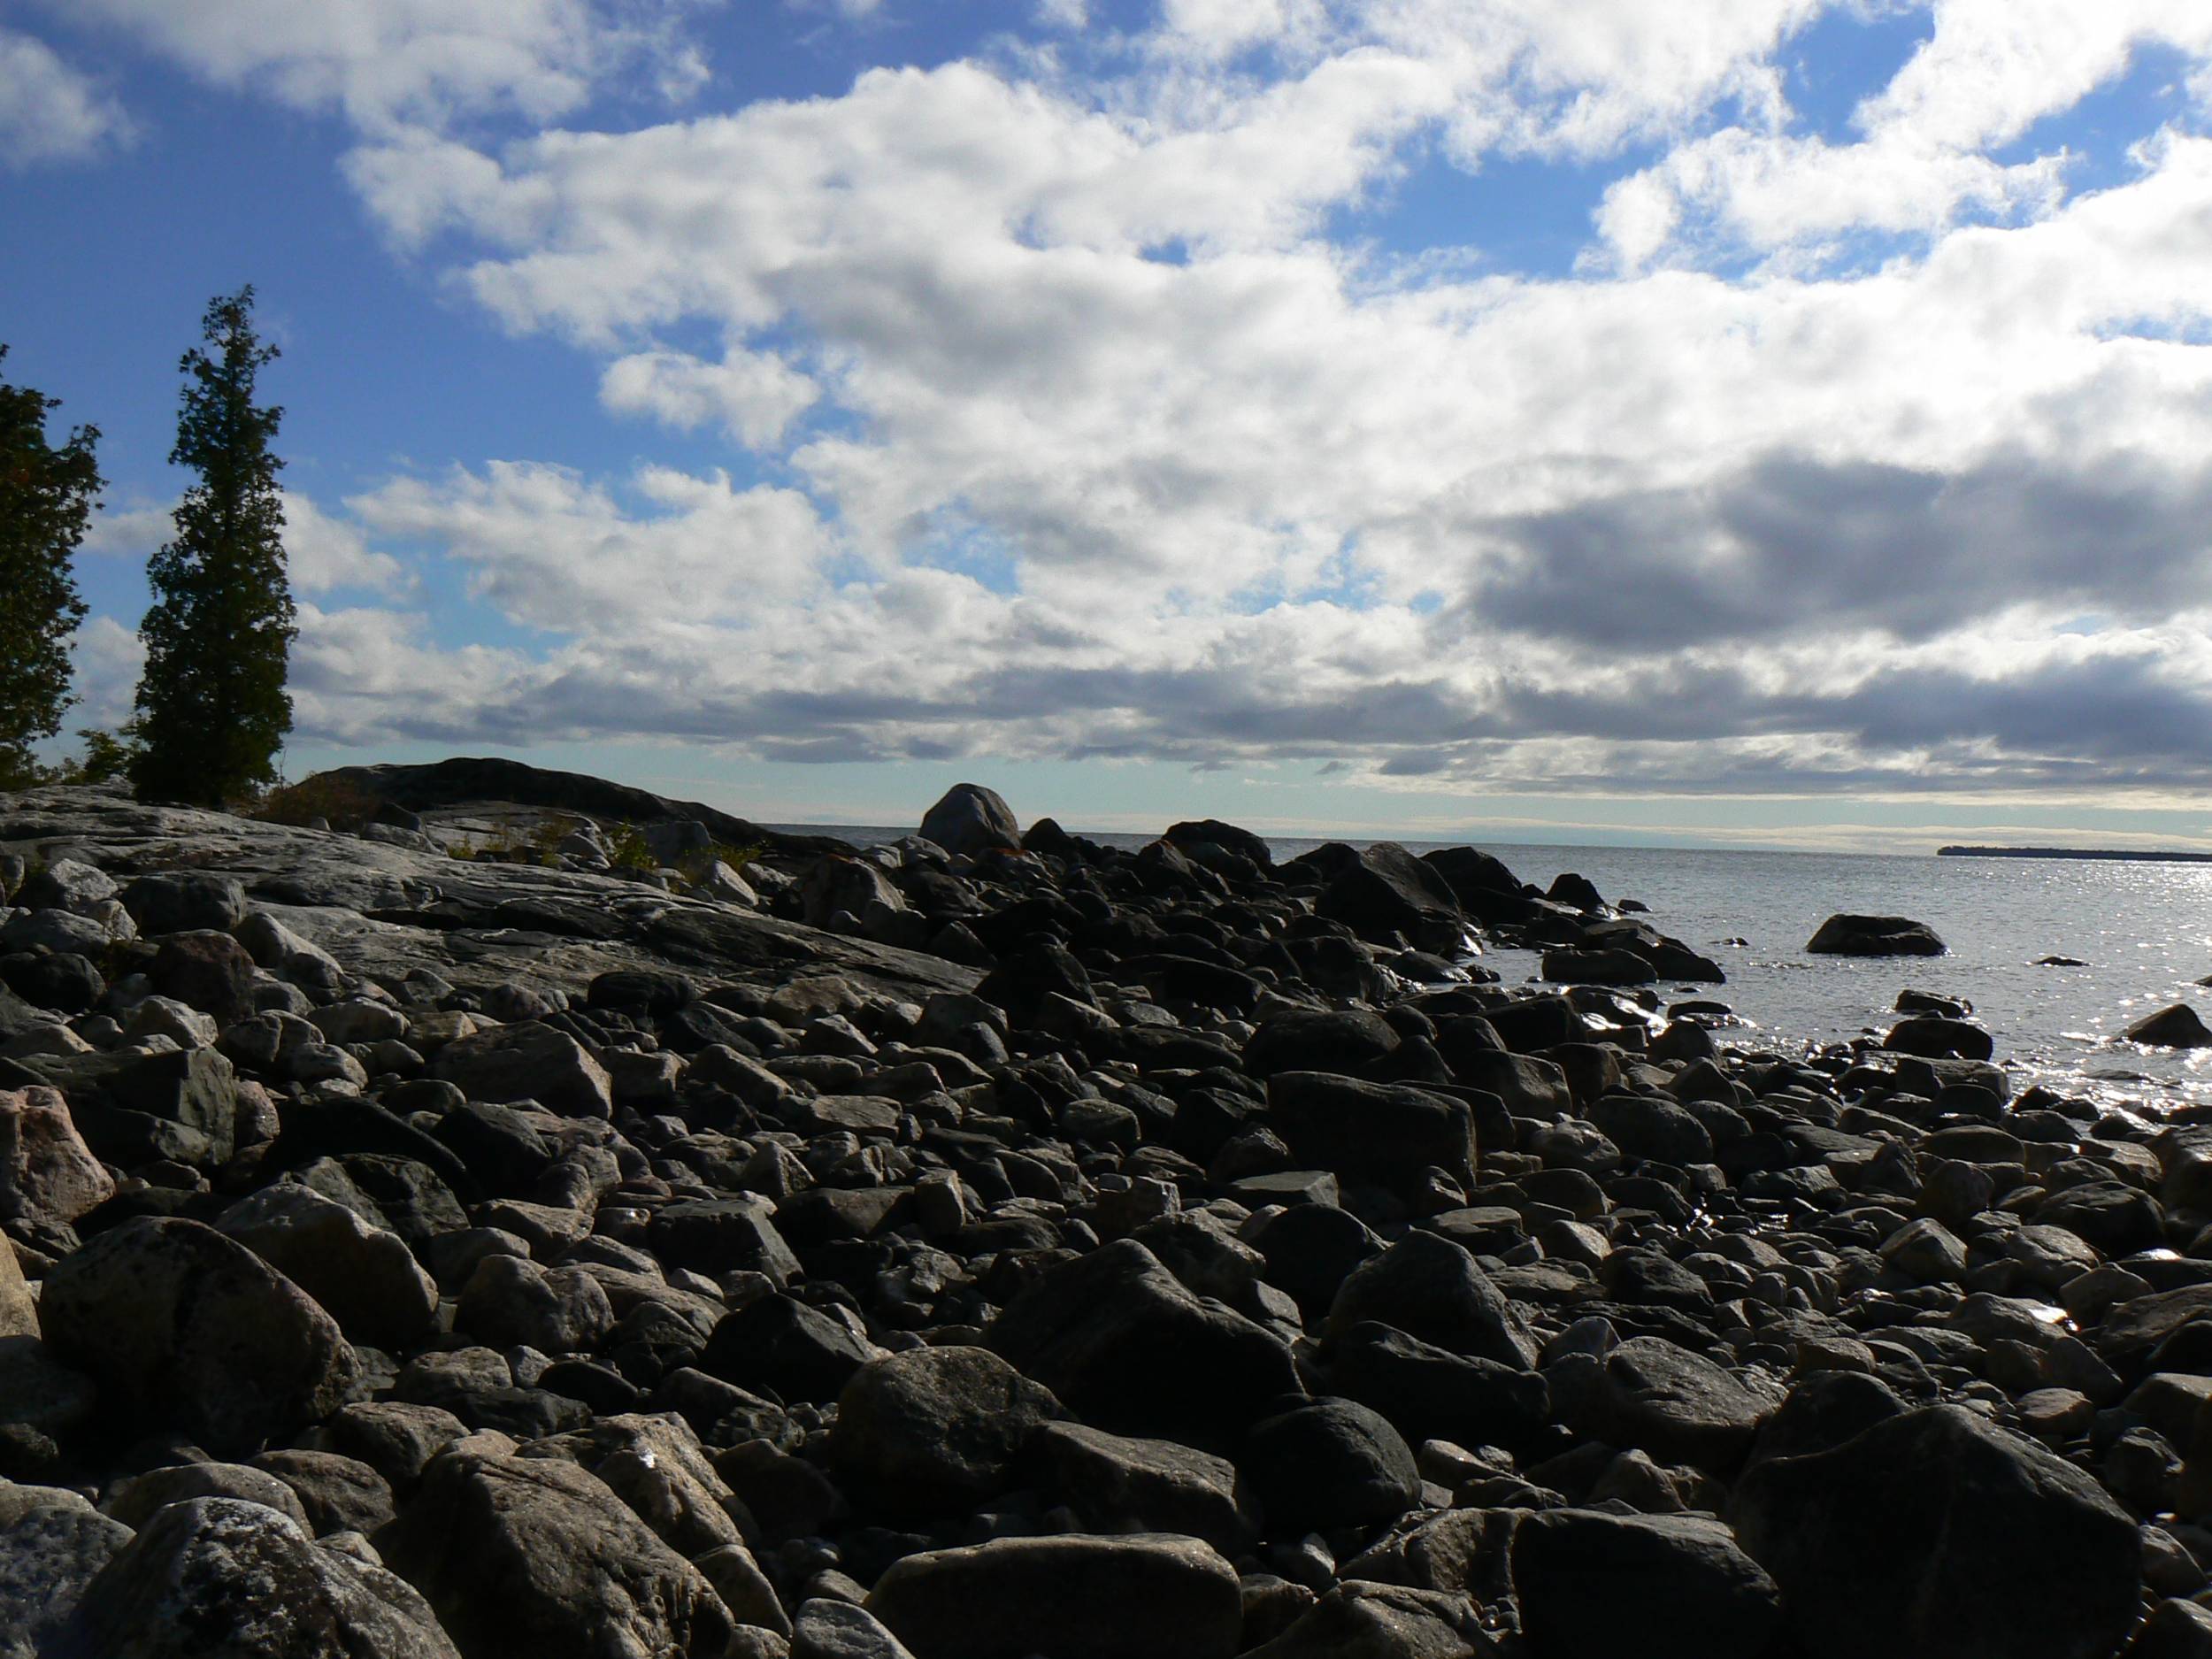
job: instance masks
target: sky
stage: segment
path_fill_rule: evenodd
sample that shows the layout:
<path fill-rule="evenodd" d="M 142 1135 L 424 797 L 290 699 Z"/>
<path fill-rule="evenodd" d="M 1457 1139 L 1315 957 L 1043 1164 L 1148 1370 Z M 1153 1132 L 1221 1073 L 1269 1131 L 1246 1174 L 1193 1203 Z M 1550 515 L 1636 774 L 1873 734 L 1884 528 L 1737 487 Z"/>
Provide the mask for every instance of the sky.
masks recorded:
<path fill-rule="evenodd" d="M 180 358 L 210 297 L 252 283 L 273 364 L 299 623 L 287 771 L 493 752 L 613 777 L 769 820 L 908 824 L 956 780 L 997 787 L 1023 819 L 1128 830 L 1209 813 L 1279 832 L 1921 851 L 1955 841 L 2212 846 L 2212 6 L 2194 0 L 0 0 L 0 372 L 100 427 L 106 505 L 80 560 L 79 725 L 128 713 L 148 557 L 167 534 Z"/>

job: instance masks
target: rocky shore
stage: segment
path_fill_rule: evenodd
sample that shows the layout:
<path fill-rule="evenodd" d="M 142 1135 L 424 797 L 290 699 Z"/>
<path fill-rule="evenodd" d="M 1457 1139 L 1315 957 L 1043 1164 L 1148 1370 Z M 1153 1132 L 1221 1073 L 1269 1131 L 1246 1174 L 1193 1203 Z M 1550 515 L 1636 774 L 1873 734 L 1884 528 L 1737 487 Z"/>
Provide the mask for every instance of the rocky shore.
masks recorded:
<path fill-rule="evenodd" d="M 1844 1050 L 1786 1053 L 1741 1044 L 1713 963 L 1571 876 L 1539 894 L 1482 853 L 1329 846 L 1285 866 L 1234 826 L 1185 822 L 1136 853 L 1100 846 L 962 786 L 905 842 L 862 853 L 555 774 L 461 763 L 348 773 L 364 821 L 332 831 L 144 806 L 96 787 L 0 797 L 0 1655 L 918 1659 L 1440 1659 L 1457 1655 L 1730 1659 L 2183 1659 L 2212 1653 L 2212 1127 L 2145 1121 L 2010 1083 L 1968 1010 L 1902 990 L 1894 1029 Z M 1502 987 L 1471 952 L 1486 940 L 1540 948 L 1546 983 Z"/>

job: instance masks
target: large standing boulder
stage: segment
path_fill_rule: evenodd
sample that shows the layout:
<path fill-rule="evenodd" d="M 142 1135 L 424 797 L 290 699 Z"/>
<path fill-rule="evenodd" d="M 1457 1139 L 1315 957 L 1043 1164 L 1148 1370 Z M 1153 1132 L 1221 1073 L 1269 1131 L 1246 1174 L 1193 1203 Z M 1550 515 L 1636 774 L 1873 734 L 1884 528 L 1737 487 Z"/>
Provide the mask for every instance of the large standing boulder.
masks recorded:
<path fill-rule="evenodd" d="M 1213 1548 L 1194 1539 L 1156 1535 L 1113 1538 L 1064 1535 L 1001 1540 L 973 1547 L 926 1552 L 898 1560 L 879 1580 L 864 1605 L 920 1659 L 1018 1659 L 1046 1653 L 1056 1659 L 1121 1659 L 1141 1653 L 1150 1659 L 1229 1659 L 1240 1647 L 1243 1605 L 1237 1573 Z"/>
<path fill-rule="evenodd" d="M 601 1480 L 576 1464 L 554 1457 L 488 1456 L 456 1449 L 432 1462 L 419 1492 L 377 1540 L 391 1566 L 421 1590 L 465 1659 L 528 1654 L 535 1659 L 609 1659 L 610 1655 L 716 1654 L 736 1626 L 703 1574 L 667 1546 Z"/>
<path fill-rule="evenodd" d="M 1582 1655 L 1635 1654 L 1641 1659 L 1762 1659 L 1781 1624 L 1781 1599 L 1774 1580 L 1738 1547 L 1727 1526 L 1717 1520 L 1689 1516 L 1622 1516 L 1591 1510 L 1561 1509 L 1526 1515 L 1515 1531 L 1510 1560 L 1523 1629 L 1535 1659 L 1579 1659 Z"/>
<path fill-rule="evenodd" d="M 1929 926 L 1903 917 L 1840 913 L 1831 916 L 1822 924 L 1806 947 L 1808 953 L 1864 956 L 1933 956 L 1946 954 L 1947 948 Z"/>
<path fill-rule="evenodd" d="M 209 1226 L 183 1218 L 139 1217 L 103 1233 L 50 1268 L 44 1280 L 40 1313 L 45 1338 L 58 1359 L 96 1379 L 108 1412 L 180 1428 L 219 1454 L 247 1452 L 329 1415 L 343 1403 L 358 1377 L 359 1364 L 334 1319 L 312 1299 L 246 1247 Z"/>
<path fill-rule="evenodd" d="M 1051 1268 L 1013 1300 L 985 1333 L 984 1342 L 1085 1419 L 1118 1432 L 1156 1435 L 1202 1445 L 1233 1440 L 1279 1397 L 1302 1393 L 1288 1348 L 1274 1335 L 1220 1303 L 1194 1295 L 1140 1242 L 1125 1238 Z"/>
<path fill-rule="evenodd" d="M 1003 1489 L 1009 1468 L 1037 1427 L 1063 1415 L 1050 1391 L 1026 1379 L 998 1354 L 976 1347 L 949 1346 L 912 1349 L 872 1360 L 856 1371 L 841 1391 L 827 1447 L 831 1464 L 851 1491 L 895 1509 L 923 1514 L 948 1513 Z"/>
<path fill-rule="evenodd" d="M 0 1221 L 19 1221 L 49 1227 L 68 1225 L 112 1195 L 115 1182 L 78 1133 L 63 1095 L 53 1088 L 35 1087 L 0 1094 Z"/>
<path fill-rule="evenodd" d="M 1896 1659 L 2105 1659 L 2118 1647 L 2139 1614 L 2141 1548 L 2136 1522 L 2089 1476 L 2062 1459 L 1957 1407 L 1935 1405 L 1891 1418 L 1826 1451 L 1762 1462 L 1738 1482 L 1732 1519 L 1743 1547 L 1780 1585 L 1793 1632 L 1812 1659 L 1854 1659 L 1877 1653 Z"/>
<path fill-rule="evenodd" d="M 920 836 L 956 855 L 974 856 L 988 850 L 1021 851 L 1022 842 L 1017 818 L 1002 796 L 991 789 L 967 782 L 954 785 L 926 814 L 919 827 Z"/>
<path fill-rule="evenodd" d="M 98 1654 L 111 1659 L 329 1659 L 329 1655 L 374 1655 L 380 1659 L 459 1659 L 421 1595 L 391 1573 L 315 1543 L 294 1518 L 262 1504 L 230 1497 L 200 1497 L 170 1504 L 156 1512 L 88 1586 L 58 1651 Z"/>

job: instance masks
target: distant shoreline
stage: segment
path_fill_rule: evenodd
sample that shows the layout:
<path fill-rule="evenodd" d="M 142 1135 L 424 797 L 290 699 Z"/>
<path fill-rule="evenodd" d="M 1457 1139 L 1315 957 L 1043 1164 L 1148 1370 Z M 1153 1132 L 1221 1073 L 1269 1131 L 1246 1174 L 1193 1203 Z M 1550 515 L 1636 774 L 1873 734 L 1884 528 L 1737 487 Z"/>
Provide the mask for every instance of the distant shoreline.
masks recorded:
<path fill-rule="evenodd" d="M 2212 853 L 2174 851 L 2116 849 L 2088 849 L 2037 847 L 1992 847 L 1955 845 L 1939 848 L 1937 856 L 1961 856 L 2085 860 L 2115 862 L 2212 863 Z"/>

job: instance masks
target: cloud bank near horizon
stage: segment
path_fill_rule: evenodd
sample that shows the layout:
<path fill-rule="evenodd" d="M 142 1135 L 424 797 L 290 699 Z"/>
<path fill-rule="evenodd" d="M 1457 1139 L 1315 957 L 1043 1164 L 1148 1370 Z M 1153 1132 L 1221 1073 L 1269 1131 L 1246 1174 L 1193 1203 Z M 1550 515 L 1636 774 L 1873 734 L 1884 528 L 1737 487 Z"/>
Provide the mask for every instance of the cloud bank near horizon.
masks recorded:
<path fill-rule="evenodd" d="M 1205 768 L 1305 761 L 1383 786 L 1434 790 L 2187 796 L 2212 777 L 2212 15 L 2193 0 L 1721 0 L 1690 9 L 1602 0 L 1174 0 L 1135 9 L 1048 0 L 1025 27 L 926 68 L 893 63 L 902 0 L 818 6 L 818 26 L 882 39 L 886 59 L 837 94 L 721 103 L 705 4 L 372 1 L 342 8 L 74 0 L 76 10 L 198 78 L 345 124 L 344 182 L 398 261 L 432 271 L 483 324 L 591 362 L 605 419 L 722 447 L 725 464 L 586 473 L 530 457 L 488 457 L 295 505 L 303 601 L 293 677 L 302 735 L 334 744 L 680 741 L 787 762 L 1130 757 Z M 1511 167 L 1590 188 L 1585 234 L 1563 269 L 1516 265 L 1506 224 L 1438 227 L 1413 209 L 1422 181 Z M 1832 118 L 1799 107 L 1810 37 L 1919 21 L 1911 50 Z M 27 96 L 77 97 L 72 154 L 119 142 L 130 117 L 52 49 L 12 96 L 0 35 L 0 155 Z M 2124 82 L 2132 129 L 2102 173 L 2058 128 Z M 119 673 L 127 641 L 101 637 L 87 664 Z M 484 626 L 433 612 L 442 582 Z"/>

